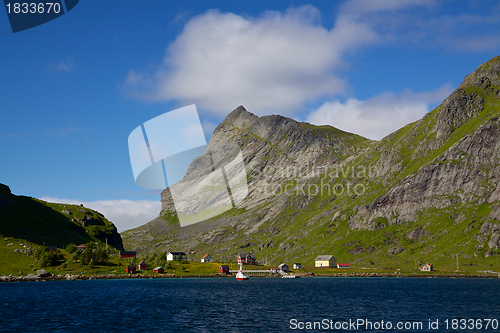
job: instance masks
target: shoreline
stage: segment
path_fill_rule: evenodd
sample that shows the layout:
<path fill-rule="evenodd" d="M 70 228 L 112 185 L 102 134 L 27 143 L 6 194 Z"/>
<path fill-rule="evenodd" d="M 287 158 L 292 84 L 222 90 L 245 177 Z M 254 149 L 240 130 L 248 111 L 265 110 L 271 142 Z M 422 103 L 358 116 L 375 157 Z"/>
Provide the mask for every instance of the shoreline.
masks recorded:
<path fill-rule="evenodd" d="M 63 275 L 39 276 L 32 274 L 25 276 L 0 276 L 0 282 L 26 282 L 49 281 L 64 281 L 87 280 L 110 280 L 133 279 L 152 279 L 207 278 L 235 278 L 235 274 L 223 274 L 216 273 L 212 274 L 200 274 L 186 275 L 164 274 L 153 275 L 133 274 L 111 274 L 89 275 L 78 274 L 74 275 L 69 274 Z M 377 278 L 465 278 L 494 279 L 499 279 L 500 275 L 456 274 L 430 274 L 426 275 L 414 274 L 382 273 L 345 273 L 325 274 L 303 273 L 293 274 L 300 277 L 313 278 L 349 278 L 351 277 L 360 278 L 366 277 Z M 251 276 L 251 278 L 281 278 L 281 275 L 267 275 L 265 276 Z"/>

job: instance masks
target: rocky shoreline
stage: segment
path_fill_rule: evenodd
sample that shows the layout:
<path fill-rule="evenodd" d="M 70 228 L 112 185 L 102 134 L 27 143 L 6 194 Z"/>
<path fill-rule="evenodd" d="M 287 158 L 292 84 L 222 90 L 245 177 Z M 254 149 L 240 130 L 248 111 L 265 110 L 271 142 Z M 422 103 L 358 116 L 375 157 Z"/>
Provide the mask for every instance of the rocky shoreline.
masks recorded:
<path fill-rule="evenodd" d="M 496 275 L 474 274 L 476 275 L 468 274 L 430 274 L 426 275 L 420 274 L 410 274 L 388 273 L 340 273 L 336 274 L 313 274 L 314 277 L 382 277 L 405 278 L 484 278 L 488 279 L 495 278 L 495 279 L 500 278 L 500 275 Z"/>
<path fill-rule="evenodd" d="M 186 275 L 164 274 L 153 275 L 133 274 L 112 274 L 90 275 L 77 274 L 75 275 L 70 274 L 62 275 L 53 275 L 49 273 L 40 275 L 30 274 L 26 276 L 16 276 L 12 275 L 6 276 L 0 276 L 0 282 L 18 282 L 41 281 L 63 281 L 86 280 L 130 279 L 150 279 L 173 278 L 234 278 L 234 274 L 221 274 L 217 273 L 213 274 L 195 275 Z M 399 278 L 478 278 L 495 279 L 500 278 L 500 275 L 488 275 L 450 274 L 431 274 L 427 275 L 409 274 L 387 273 L 348 273 L 326 274 L 302 273 L 298 273 L 297 276 L 304 277 L 377 277 L 382 278 L 386 277 Z M 278 278 L 281 276 L 257 276 L 252 278 Z"/>
<path fill-rule="evenodd" d="M 183 275 L 181 276 L 173 274 L 144 275 L 138 274 L 111 274 L 89 275 L 77 274 L 73 275 L 71 274 L 61 275 L 39 276 L 32 274 L 25 276 L 16 276 L 12 275 L 6 276 L 0 276 L 0 282 L 16 282 L 39 281 L 62 281 L 85 280 L 97 280 L 120 279 L 147 279 L 170 278 L 211 278 L 218 277 L 223 278 L 228 277 L 232 277 L 232 275 L 225 276 L 216 274 L 210 275 Z"/>

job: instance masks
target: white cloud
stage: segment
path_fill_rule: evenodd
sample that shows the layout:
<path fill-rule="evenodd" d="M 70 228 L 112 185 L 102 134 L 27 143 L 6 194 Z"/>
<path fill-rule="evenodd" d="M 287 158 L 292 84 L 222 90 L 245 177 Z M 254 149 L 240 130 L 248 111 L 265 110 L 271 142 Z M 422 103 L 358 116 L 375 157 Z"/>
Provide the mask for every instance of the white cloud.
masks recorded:
<path fill-rule="evenodd" d="M 471 14 L 457 15 L 443 4 L 432 0 L 349 0 L 340 5 L 334 26 L 330 28 L 320 24 L 321 14 L 316 8 L 310 5 L 292 8 L 283 13 L 268 11 L 258 17 L 253 17 L 210 11 L 190 19 L 180 34 L 167 48 L 164 60 L 155 71 L 130 70 L 124 85 L 125 90 L 134 98 L 151 101 L 174 101 L 185 105 L 194 103 L 214 118 L 224 116 L 238 105 L 243 105 L 249 110 L 259 115 L 278 113 L 291 116 L 320 100 L 326 100 L 346 95 L 346 84 L 341 74 L 350 64 L 348 55 L 360 48 L 372 45 L 390 44 L 402 47 L 435 47 L 449 51 L 472 52 L 496 49 L 500 44 L 500 39 L 491 27 L 498 27 L 500 20 L 500 6 L 493 7 L 487 17 L 483 11 L 476 15 L 479 5 L 469 4 L 463 9 Z M 408 110 L 409 115 L 417 112 Z"/>
<path fill-rule="evenodd" d="M 434 91 L 430 92 L 413 93 L 409 89 L 400 94 L 396 94 L 392 92 L 386 92 L 365 101 L 350 99 L 343 103 L 339 101 L 326 102 L 319 108 L 308 115 L 306 121 L 316 125 L 330 125 L 345 131 L 355 133 L 371 139 L 378 140 L 409 123 L 418 120 L 429 111 L 429 105 L 440 102 L 450 94 L 452 90 L 451 85 L 446 85 Z"/>
<path fill-rule="evenodd" d="M 344 92 L 344 82 L 338 75 L 338 71 L 345 67 L 344 54 L 360 46 L 378 42 L 379 38 L 369 25 L 346 17 L 339 17 L 333 29 L 328 29 L 318 24 L 320 12 L 310 5 L 289 9 L 286 13 L 268 12 L 257 18 L 244 17 L 230 13 L 211 11 L 190 20 L 185 26 L 184 30 L 168 48 L 163 64 L 154 74 L 131 70 L 124 86 L 133 97 L 148 100 L 176 100 L 184 104 L 196 103 L 197 107 L 218 115 L 225 115 L 236 106 L 241 104 L 258 114 L 265 114 L 271 111 L 292 114 L 307 102 L 314 102 L 318 97 L 331 96 Z"/>
<path fill-rule="evenodd" d="M 114 223 L 118 230 L 120 232 L 143 225 L 157 217 L 161 209 L 161 201 L 143 200 L 134 201 L 125 199 L 119 200 L 110 200 L 92 201 L 88 202 L 84 201 L 69 199 L 64 199 L 48 197 L 42 197 L 41 200 L 51 202 L 73 204 L 83 204 L 84 206 L 100 212 L 110 221 Z"/>

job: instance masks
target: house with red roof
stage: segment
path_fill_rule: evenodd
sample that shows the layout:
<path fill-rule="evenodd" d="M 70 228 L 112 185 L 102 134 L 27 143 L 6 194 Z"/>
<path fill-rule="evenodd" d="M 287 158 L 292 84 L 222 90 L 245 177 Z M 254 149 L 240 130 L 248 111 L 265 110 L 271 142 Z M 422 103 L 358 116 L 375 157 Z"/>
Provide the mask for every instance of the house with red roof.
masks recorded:
<path fill-rule="evenodd" d="M 126 251 L 121 251 L 119 254 L 119 258 L 136 258 L 136 252 Z"/>
<path fill-rule="evenodd" d="M 433 269 L 433 265 L 430 263 L 428 263 L 424 265 L 419 267 L 419 271 L 432 271 Z"/>
<path fill-rule="evenodd" d="M 84 245 L 80 245 L 76 246 L 77 249 L 83 252 L 84 250 L 85 252 L 86 246 Z"/>
<path fill-rule="evenodd" d="M 164 274 L 164 268 L 160 267 L 155 267 L 153 271 L 156 273 L 160 274 Z"/>
<path fill-rule="evenodd" d="M 201 258 L 201 262 L 204 263 L 206 263 L 213 262 L 213 258 L 208 254 L 206 254 Z"/>
<path fill-rule="evenodd" d="M 256 256 L 251 253 L 247 253 L 243 252 L 243 253 L 238 254 L 238 264 L 248 264 L 252 265 L 256 263 Z"/>
<path fill-rule="evenodd" d="M 138 265 L 138 270 L 147 270 L 147 263 L 143 260 L 139 262 Z"/>

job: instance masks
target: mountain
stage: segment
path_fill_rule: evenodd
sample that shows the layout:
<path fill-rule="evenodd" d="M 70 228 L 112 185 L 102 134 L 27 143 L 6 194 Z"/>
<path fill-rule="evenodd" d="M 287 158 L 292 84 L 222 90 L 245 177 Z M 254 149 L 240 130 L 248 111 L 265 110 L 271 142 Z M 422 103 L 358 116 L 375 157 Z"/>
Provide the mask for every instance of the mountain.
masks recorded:
<path fill-rule="evenodd" d="M 123 249 L 123 242 L 115 226 L 100 213 L 82 206 L 66 204 L 51 203 L 30 197 L 13 195 L 8 185 L 0 184 L 0 236 L 11 237 L 25 240 L 40 245 L 51 245 L 63 247 L 71 243 L 76 244 L 83 244 L 94 241 L 108 242 L 108 244 L 118 249 Z"/>
<path fill-rule="evenodd" d="M 483 264 L 496 263 L 500 244 L 500 149 L 500 56 L 483 64 L 465 78 L 458 88 L 435 109 L 416 122 L 409 124 L 379 141 L 374 141 L 328 126 L 316 126 L 276 115 L 259 118 L 241 106 L 229 114 L 215 130 L 204 155 L 223 150 L 228 143 L 237 144 L 243 154 L 249 189 L 248 196 L 233 209 L 203 222 L 180 228 L 169 188 L 162 192 L 162 210 L 157 218 L 145 225 L 122 233 L 125 246 L 142 251 L 188 250 L 194 257 L 209 253 L 217 258 L 234 255 L 243 249 L 271 262 L 300 261 L 310 264 L 317 254 L 333 254 L 341 261 L 347 261 L 362 267 L 413 267 L 419 261 L 436 262 L 450 270 L 457 254 L 469 261 L 479 261 Z M 204 173 L 203 156 L 191 164 L 186 176 Z"/>

